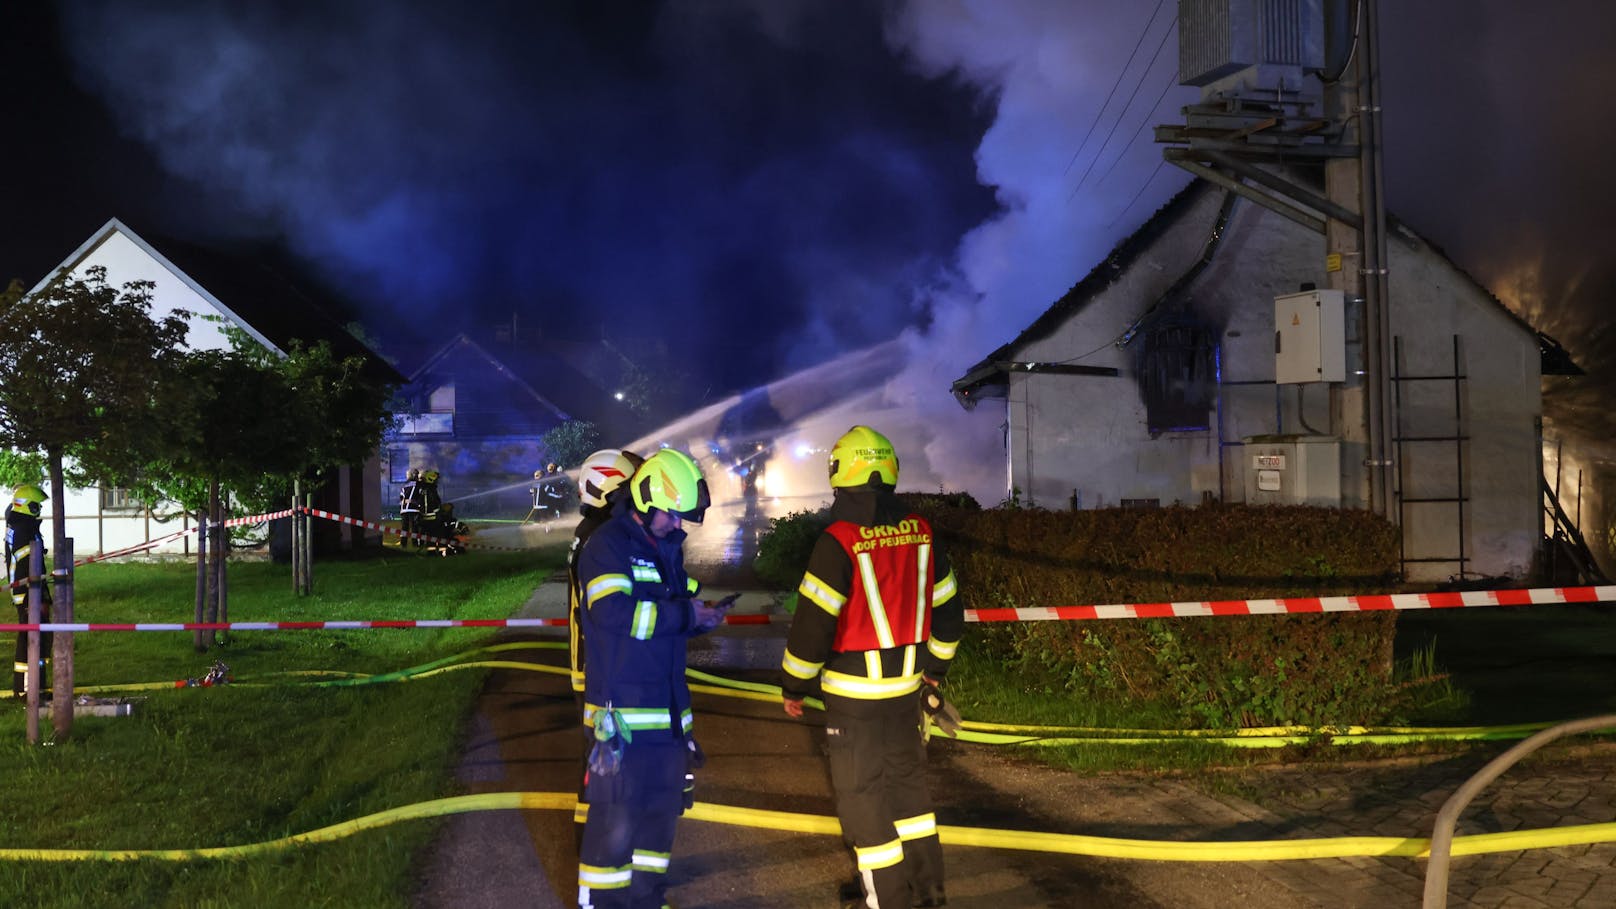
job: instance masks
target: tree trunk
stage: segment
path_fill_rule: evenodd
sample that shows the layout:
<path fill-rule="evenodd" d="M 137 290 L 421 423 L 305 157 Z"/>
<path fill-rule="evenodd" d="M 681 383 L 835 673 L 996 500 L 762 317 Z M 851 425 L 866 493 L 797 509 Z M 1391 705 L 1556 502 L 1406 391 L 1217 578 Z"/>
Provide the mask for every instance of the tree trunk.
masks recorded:
<path fill-rule="evenodd" d="M 226 580 L 230 541 L 230 530 L 227 524 L 227 497 L 221 488 L 215 498 L 215 526 L 217 533 L 213 558 L 216 569 L 213 576 L 215 609 L 216 621 L 223 623 L 228 621 L 227 589 Z M 228 631 L 221 630 L 215 633 L 215 641 L 220 644 L 227 643 L 229 636 Z"/>
<path fill-rule="evenodd" d="M 211 537 L 208 570 L 209 581 L 206 602 L 207 623 L 215 623 L 219 621 L 219 587 L 218 580 L 221 570 L 223 530 L 220 501 L 220 484 L 216 477 L 210 479 L 208 500 L 209 530 Z M 218 642 L 218 631 L 210 631 L 206 637 L 211 644 Z"/>
<path fill-rule="evenodd" d="M 56 622 L 73 622 L 73 599 L 71 593 L 72 570 L 71 547 L 65 532 L 66 508 L 61 448 L 47 449 L 52 499 L 57 505 L 52 511 L 53 546 L 55 565 L 52 581 L 61 593 L 54 598 L 52 618 Z M 64 740 L 71 735 L 73 717 L 72 708 L 74 697 L 74 637 L 72 633 L 56 633 L 53 642 L 53 724 L 59 740 Z"/>
<path fill-rule="evenodd" d="M 197 540 L 196 589 L 194 615 L 194 622 L 199 623 L 205 621 L 205 612 L 208 586 L 207 565 L 207 544 L 209 529 L 209 523 L 205 511 L 197 513 Z M 193 631 L 193 647 L 198 652 L 206 652 L 208 648 L 208 639 L 204 631 L 199 628 Z"/>

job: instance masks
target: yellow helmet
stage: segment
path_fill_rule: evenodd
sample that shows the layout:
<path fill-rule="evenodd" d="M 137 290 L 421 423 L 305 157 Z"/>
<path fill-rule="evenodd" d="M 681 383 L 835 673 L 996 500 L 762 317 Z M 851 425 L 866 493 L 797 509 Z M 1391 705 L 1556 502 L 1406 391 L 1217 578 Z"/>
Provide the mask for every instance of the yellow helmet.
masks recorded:
<path fill-rule="evenodd" d="M 578 483 L 581 504 L 598 508 L 606 506 L 608 496 L 626 483 L 644 462 L 643 458 L 632 452 L 611 448 L 597 451 L 589 455 L 583 462 L 579 470 Z"/>
<path fill-rule="evenodd" d="M 438 471 L 433 469 L 424 472 L 421 477 L 421 480 L 427 483 L 436 483 L 440 480 L 440 475 Z"/>
<path fill-rule="evenodd" d="M 36 484 L 24 484 L 17 487 L 14 492 L 13 510 L 37 518 L 41 516 L 43 502 L 47 500 L 49 496 Z"/>
<path fill-rule="evenodd" d="M 537 480 L 542 479 L 545 475 L 545 471 L 542 469 L 538 469 L 533 472 L 533 479 Z"/>
<path fill-rule="evenodd" d="M 898 460 L 891 442 L 883 435 L 864 425 L 855 425 L 836 442 L 832 450 L 829 463 L 829 476 L 832 487 L 841 488 L 862 486 L 872 481 L 895 487 L 898 479 Z"/>
<path fill-rule="evenodd" d="M 642 514 L 658 509 L 676 514 L 684 520 L 700 524 L 711 501 L 708 486 L 699 466 L 691 456 L 671 448 L 665 448 L 654 453 L 641 464 L 632 477 L 631 490 L 634 507 Z"/>

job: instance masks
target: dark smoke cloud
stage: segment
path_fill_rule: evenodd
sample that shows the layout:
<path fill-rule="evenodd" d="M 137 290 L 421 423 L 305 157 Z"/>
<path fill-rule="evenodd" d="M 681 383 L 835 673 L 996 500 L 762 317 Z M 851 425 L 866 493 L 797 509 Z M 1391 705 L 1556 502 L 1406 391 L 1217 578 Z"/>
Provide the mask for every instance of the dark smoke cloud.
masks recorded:
<path fill-rule="evenodd" d="M 880 348 L 902 375 L 859 405 L 904 416 L 934 475 L 994 501 L 1004 493 L 997 415 L 963 413 L 946 393 L 949 380 L 1022 329 L 1188 180 L 1152 145 L 1150 125 L 1173 122 L 1198 92 L 1176 86 L 1175 3 L 913 0 L 882 4 L 776 0 L 621 5 L 584 2 L 458 6 L 428 1 L 174 5 L 170 3 L 69 3 L 63 18 L 80 76 L 173 174 L 201 188 L 192 217 L 207 230 L 282 234 L 371 304 L 367 322 L 410 320 L 448 331 L 518 312 L 559 331 L 588 337 L 613 320 L 684 339 L 724 388 L 742 388 L 898 335 L 902 343 Z M 1605 163 L 1616 69 L 1607 47 L 1616 7 L 1601 0 L 1380 2 L 1388 206 L 1536 325 L 1563 341 L 1592 376 L 1549 383 L 1547 401 L 1555 430 L 1605 441 L 1616 341 L 1605 316 L 1616 282 L 1605 247 L 1616 184 Z"/>
<path fill-rule="evenodd" d="M 888 337 L 931 316 L 909 289 L 948 262 L 958 237 L 993 211 L 994 200 L 975 180 L 972 151 L 992 112 L 972 91 L 955 80 L 923 78 L 906 69 L 883 45 L 879 6 L 799 2 L 606 5 L 589 2 L 454 5 L 427 0 L 322 4 L 73 3 L 63 22 L 79 77 L 164 164 L 210 192 L 209 228 L 278 234 L 368 306 L 367 317 L 386 338 L 389 322 L 452 330 L 523 314 L 524 323 L 587 339 L 614 325 L 627 334 L 665 338 L 721 386 L 737 387 Z"/>

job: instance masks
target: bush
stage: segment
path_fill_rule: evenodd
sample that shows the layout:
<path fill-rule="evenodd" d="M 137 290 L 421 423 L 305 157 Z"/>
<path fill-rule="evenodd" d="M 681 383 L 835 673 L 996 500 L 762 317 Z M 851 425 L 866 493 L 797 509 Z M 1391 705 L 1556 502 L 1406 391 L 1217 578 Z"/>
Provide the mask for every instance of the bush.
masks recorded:
<path fill-rule="evenodd" d="M 798 511 L 779 518 L 771 519 L 769 528 L 759 540 L 754 566 L 758 576 L 764 583 L 781 590 L 794 590 L 800 581 L 817 538 L 830 524 L 827 509 L 816 511 Z"/>
<path fill-rule="evenodd" d="M 1249 507 L 1240 505 L 1075 511 L 999 508 L 984 511 L 966 497 L 906 496 L 911 507 L 928 518 L 956 571 L 964 604 L 970 609 L 1315 596 L 1385 592 L 1394 588 L 1398 540 L 1395 528 L 1367 511 L 1303 507 Z M 1238 617 L 985 623 L 968 626 L 968 647 L 979 648 L 1032 692 L 1145 706 L 1191 727 L 1372 723 L 1395 719 L 1406 704 L 1393 675 L 1394 612 Z M 758 575 L 783 589 L 795 587 L 827 516 L 803 511 L 775 521 L 759 545 Z"/>
<path fill-rule="evenodd" d="M 827 508 L 816 511 L 799 511 L 771 520 L 769 528 L 760 539 L 754 567 L 760 580 L 773 587 L 793 591 L 798 585 L 818 537 L 830 524 Z M 901 493 L 897 498 L 912 512 L 926 516 L 945 511 L 980 512 L 980 506 L 968 493 Z"/>
<path fill-rule="evenodd" d="M 951 555 L 968 609 L 1313 596 L 1389 591 L 1396 573 L 1396 529 L 1368 512 L 1320 508 L 1215 505 L 1200 508 L 1112 509 L 1072 512 L 1006 509 L 940 512 L 933 518 L 940 540 Z M 1369 723 L 1392 717 L 1403 704 L 1392 676 L 1393 613 L 1339 614 L 1050 622 L 973 626 L 969 637 L 1034 691 L 1093 699 L 1128 700 L 1164 708 L 1187 726 L 1219 727 L 1260 725 Z"/>

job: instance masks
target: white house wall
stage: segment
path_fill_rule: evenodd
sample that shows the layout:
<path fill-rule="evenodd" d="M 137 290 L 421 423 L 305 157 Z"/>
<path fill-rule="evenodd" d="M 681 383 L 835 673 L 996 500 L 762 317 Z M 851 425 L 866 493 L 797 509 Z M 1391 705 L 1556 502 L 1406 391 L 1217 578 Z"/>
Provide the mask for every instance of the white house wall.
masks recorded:
<path fill-rule="evenodd" d="M 149 254 L 142 245 L 111 225 L 73 263 L 68 273 L 81 280 L 92 267 L 105 267 L 107 284 L 120 288 L 131 281 L 152 281 L 151 316 L 157 320 L 182 310 L 187 312 L 187 344 L 194 350 L 221 350 L 230 347 L 220 322 L 203 320 L 202 315 L 229 317 L 187 282 Z M 123 549 L 194 526 L 173 502 L 159 506 L 156 514 L 142 507 L 106 507 L 100 488 L 65 489 L 66 534 L 74 539 L 76 558 Z M 148 550 L 153 553 L 183 554 L 194 552 L 194 541 L 188 536 Z M 380 510 L 367 501 L 368 520 L 379 520 Z M 51 514 L 58 503 L 47 502 L 46 513 Z M 375 463 L 368 465 L 371 475 L 377 475 Z"/>
<path fill-rule="evenodd" d="M 1401 453 L 1402 498 L 1466 497 L 1464 523 L 1455 525 L 1460 503 L 1405 504 L 1404 546 L 1410 558 L 1445 558 L 1459 553 L 1458 529 L 1464 528 L 1468 574 L 1521 577 L 1530 570 L 1540 535 L 1541 509 L 1538 418 L 1541 414 L 1541 359 L 1535 335 L 1490 299 L 1448 261 L 1405 232 L 1391 241 L 1391 328 L 1402 352 L 1398 373 L 1405 376 L 1454 376 L 1454 334 L 1460 336 L 1458 372 L 1466 376 L 1462 383 L 1439 379 L 1400 382 L 1398 436 L 1467 436 L 1465 443 L 1404 442 Z M 1456 562 L 1411 563 L 1410 579 L 1441 580 L 1458 573 Z M 1460 453 L 1463 457 L 1463 487 L 1459 486 Z M 1455 392 L 1463 422 L 1456 423 Z"/>
<path fill-rule="evenodd" d="M 193 350 L 224 350 L 230 346 L 220 323 L 202 320 L 201 315 L 222 316 L 214 305 L 166 267 L 154 259 L 140 246 L 120 231 L 113 231 L 71 270 L 75 277 L 82 278 L 91 267 L 106 267 L 108 285 L 120 288 L 131 281 L 151 281 L 154 285 L 151 302 L 151 317 L 159 320 L 181 310 L 192 314 L 187 320 L 187 345 Z"/>
<path fill-rule="evenodd" d="M 1221 331 L 1221 396 L 1209 430 L 1150 435 L 1132 352 L 1114 343 L 1199 259 L 1223 201 L 1223 193 L 1207 192 L 1109 285 L 1045 339 L 1030 342 L 1015 355 L 1018 362 L 1058 362 L 1118 368 L 1118 378 L 1010 370 L 1007 394 L 1007 450 L 1011 485 L 1028 504 L 1049 508 L 1117 506 L 1131 500 L 1194 504 L 1210 499 L 1244 501 L 1244 460 L 1239 442 L 1245 437 L 1275 434 L 1340 436 L 1341 394 L 1325 385 L 1275 386 L 1273 297 L 1298 291 L 1305 281 L 1326 287 L 1322 237 L 1253 203 L 1238 201 L 1214 258 L 1186 290 L 1196 314 Z M 1466 507 L 1463 524 L 1456 524 L 1458 506 L 1408 506 L 1407 556 L 1457 555 L 1459 527 L 1463 527 L 1469 574 L 1523 576 L 1531 564 L 1538 534 L 1537 439 L 1535 420 L 1541 409 L 1536 338 L 1438 254 L 1405 238 L 1391 242 L 1392 330 L 1401 337 L 1406 375 L 1452 374 L 1452 335 L 1459 333 L 1467 378 L 1462 389 Z M 1455 435 L 1452 382 L 1402 383 L 1405 434 Z M 1410 497 L 1456 496 L 1454 446 L 1407 443 L 1402 447 Z M 1362 446 L 1346 445 L 1341 452 L 1341 494 L 1344 507 L 1363 507 Z M 1411 579 L 1444 579 L 1458 572 L 1458 563 L 1415 563 L 1409 569 Z M 1350 306 L 1348 317 L 1348 371 L 1359 367 L 1355 321 L 1361 306 Z"/>

